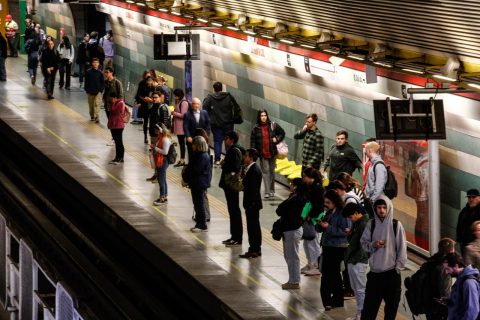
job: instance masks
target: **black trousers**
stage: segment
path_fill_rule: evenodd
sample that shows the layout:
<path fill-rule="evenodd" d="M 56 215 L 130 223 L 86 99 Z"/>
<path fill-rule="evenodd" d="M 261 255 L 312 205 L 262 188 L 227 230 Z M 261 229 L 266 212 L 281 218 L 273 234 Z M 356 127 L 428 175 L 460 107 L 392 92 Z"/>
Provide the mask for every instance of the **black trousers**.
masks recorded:
<path fill-rule="evenodd" d="M 239 205 L 239 193 L 231 190 L 225 187 L 224 191 L 228 209 L 230 220 L 230 228 L 231 238 L 236 241 L 242 241 L 243 235 L 243 229 L 241 213 Z"/>
<path fill-rule="evenodd" d="M 184 160 L 185 158 L 186 139 L 185 135 L 177 135 L 179 145 L 180 149 L 180 159 Z"/>
<path fill-rule="evenodd" d="M 62 59 L 60 60 L 59 69 L 60 78 L 59 82 L 59 86 L 62 87 L 65 85 L 65 88 L 70 88 L 71 72 L 71 65 L 68 59 Z"/>
<path fill-rule="evenodd" d="M 249 246 L 248 252 L 261 252 L 262 236 L 259 218 L 259 209 L 245 209 L 248 236 Z"/>
<path fill-rule="evenodd" d="M 115 160 L 123 160 L 124 158 L 124 153 L 125 149 L 124 148 L 122 134 L 123 136 L 123 128 L 120 128 L 116 129 L 110 129 L 113 139 L 114 139 L 116 151 Z"/>
<path fill-rule="evenodd" d="M 57 70 L 55 69 L 50 73 L 49 73 L 45 70 L 44 74 L 45 80 L 45 87 L 47 95 L 51 96 L 53 95 L 55 80 Z"/>
<path fill-rule="evenodd" d="M 151 110 L 147 108 L 149 107 L 147 106 L 146 105 L 143 115 L 143 125 L 144 139 L 147 139 L 147 135 L 149 123 L 150 116 Z M 144 106 L 141 107 L 144 108 Z"/>
<path fill-rule="evenodd" d="M 395 269 L 391 270 L 379 273 L 369 272 L 367 275 L 367 280 L 364 304 L 361 317 L 362 320 L 374 320 L 377 318 L 377 314 L 382 301 L 385 300 L 384 317 L 385 320 L 395 320 L 401 296 L 401 276 L 397 273 Z"/>
<path fill-rule="evenodd" d="M 344 307 L 344 301 L 342 283 L 342 278 L 340 268 L 341 263 L 344 257 L 345 248 L 323 246 L 322 273 L 320 291 L 322 301 L 324 306 L 340 307 Z"/>

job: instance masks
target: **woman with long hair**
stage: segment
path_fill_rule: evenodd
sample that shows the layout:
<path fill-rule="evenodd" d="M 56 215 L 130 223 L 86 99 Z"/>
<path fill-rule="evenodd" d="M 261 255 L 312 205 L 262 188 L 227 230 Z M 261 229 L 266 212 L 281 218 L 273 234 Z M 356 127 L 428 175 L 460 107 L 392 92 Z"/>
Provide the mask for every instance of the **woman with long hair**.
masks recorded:
<path fill-rule="evenodd" d="M 123 116 L 125 112 L 126 107 L 124 101 L 119 97 L 117 92 L 111 92 L 110 96 L 112 103 L 112 107 L 110 115 L 108 119 L 108 123 L 107 125 L 111 132 L 112 137 L 115 143 L 115 150 L 116 154 L 114 159 L 109 163 L 117 165 L 124 162 L 124 151 L 125 151 L 123 143 L 123 132 L 125 125 L 123 120 Z"/>
<path fill-rule="evenodd" d="M 73 62 L 75 54 L 73 45 L 71 44 L 69 39 L 67 36 L 63 36 L 61 43 L 58 46 L 58 50 L 60 57 L 59 71 L 60 77 L 59 84 L 59 88 L 64 88 L 64 84 L 66 90 L 70 90 L 71 73 L 71 69 Z"/>
<path fill-rule="evenodd" d="M 278 123 L 274 122 L 269 119 L 267 110 L 262 109 L 257 111 L 257 121 L 251 132 L 250 139 L 250 147 L 256 149 L 259 154 L 259 161 L 264 183 L 264 198 L 270 198 L 275 196 L 275 180 L 274 171 L 276 162 L 276 158 L 278 153 L 276 145 L 283 140 L 285 136 L 285 132 Z"/>
<path fill-rule="evenodd" d="M 169 165 L 167 156 L 170 146 L 172 142 L 172 138 L 170 132 L 164 124 L 156 124 L 156 130 L 158 137 L 155 145 L 150 145 L 151 149 L 154 154 L 156 169 L 157 181 L 158 179 L 160 193 L 159 198 L 152 203 L 156 206 L 158 206 L 167 202 L 168 192 L 168 187 L 166 177 L 166 173 Z"/>
<path fill-rule="evenodd" d="M 322 252 L 322 275 L 320 291 L 323 304 L 327 311 L 335 307 L 344 307 L 344 298 L 342 284 L 342 277 L 340 267 L 343 260 L 345 251 L 348 246 L 347 235 L 351 228 L 351 222 L 342 216 L 341 212 L 344 206 L 343 199 L 333 190 L 327 190 L 324 196 L 324 203 L 327 210 L 327 214 L 324 219 L 318 222 L 323 232 L 322 241 L 323 254 Z"/>
<path fill-rule="evenodd" d="M 184 166 L 185 164 L 186 143 L 185 132 L 184 134 L 183 123 L 185 114 L 189 111 L 189 104 L 182 89 L 178 88 L 173 91 L 175 105 L 173 113 L 173 130 L 178 139 L 178 141 L 180 148 L 180 159 L 177 164 L 174 165 L 175 167 Z"/>
<path fill-rule="evenodd" d="M 316 225 L 320 215 L 324 210 L 324 201 L 323 203 L 324 189 L 322 184 L 322 180 L 317 169 L 312 167 L 308 167 L 303 171 L 302 178 L 306 188 L 306 196 L 307 200 L 312 205 L 306 216 L 303 217 L 306 223 Z M 320 255 L 320 247 L 318 234 L 316 234 L 315 238 L 310 240 L 305 238 L 303 244 L 305 253 L 308 261 L 308 264 L 301 269 L 301 273 L 310 276 L 320 275 L 318 263 L 318 259 Z"/>

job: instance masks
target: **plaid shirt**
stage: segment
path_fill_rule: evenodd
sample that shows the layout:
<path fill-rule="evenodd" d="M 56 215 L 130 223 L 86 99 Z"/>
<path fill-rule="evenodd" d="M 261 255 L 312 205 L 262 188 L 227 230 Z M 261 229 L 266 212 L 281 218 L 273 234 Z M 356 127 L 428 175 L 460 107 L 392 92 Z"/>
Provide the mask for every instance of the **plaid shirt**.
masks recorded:
<path fill-rule="evenodd" d="M 303 146 L 303 157 L 302 166 L 310 165 L 318 170 L 320 168 L 320 164 L 324 161 L 324 138 L 318 128 L 313 129 L 315 130 L 307 130 L 305 131 L 301 130 L 297 132 L 294 136 L 295 139 L 304 139 Z"/>

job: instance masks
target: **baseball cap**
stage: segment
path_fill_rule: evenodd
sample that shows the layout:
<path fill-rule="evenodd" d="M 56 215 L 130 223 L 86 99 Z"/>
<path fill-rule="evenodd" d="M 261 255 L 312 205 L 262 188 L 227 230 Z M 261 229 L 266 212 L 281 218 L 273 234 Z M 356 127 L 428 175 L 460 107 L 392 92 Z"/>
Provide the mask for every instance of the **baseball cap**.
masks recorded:
<path fill-rule="evenodd" d="M 480 196 L 480 193 L 478 189 L 471 189 L 467 191 L 467 197 L 473 197 Z"/>
<path fill-rule="evenodd" d="M 10 15 L 8 15 L 5 17 L 5 21 L 12 21 L 12 16 Z"/>

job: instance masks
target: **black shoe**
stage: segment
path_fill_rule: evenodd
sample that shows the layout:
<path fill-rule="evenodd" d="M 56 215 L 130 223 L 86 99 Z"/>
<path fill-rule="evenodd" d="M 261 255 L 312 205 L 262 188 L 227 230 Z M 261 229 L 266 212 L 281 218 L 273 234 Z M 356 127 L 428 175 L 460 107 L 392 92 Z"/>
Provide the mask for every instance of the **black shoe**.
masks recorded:
<path fill-rule="evenodd" d="M 174 165 L 174 167 L 178 167 L 185 166 L 185 162 L 179 161 L 180 162 L 176 162 L 178 163 Z"/>
<path fill-rule="evenodd" d="M 240 254 L 239 257 L 242 258 L 250 259 L 251 258 L 256 258 L 261 256 L 261 252 L 260 251 L 258 252 L 247 252 L 243 254 Z"/>
<path fill-rule="evenodd" d="M 151 177 L 146 179 L 146 181 L 153 181 L 157 180 L 157 175 L 155 174 Z"/>
<path fill-rule="evenodd" d="M 70 87 L 65 87 L 66 90 L 70 90 Z"/>
<path fill-rule="evenodd" d="M 242 241 L 232 240 L 230 242 L 226 243 L 225 244 L 226 247 L 228 247 L 241 246 L 242 245 Z"/>
<path fill-rule="evenodd" d="M 232 239 L 230 238 L 221 242 L 223 243 L 221 244 L 226 244 L 232 241 Z"/>
<path fill-rule="evenodd" d="M 146 137 L 144 140 L 145 145 L 146 144 L 148 144 L 148 139 Z"/>
<path fill-rule="evenodd" d="M 52 95 L 48 95 L 47 98 L 49 100 L 54 99 L 54 97 Z"/>

